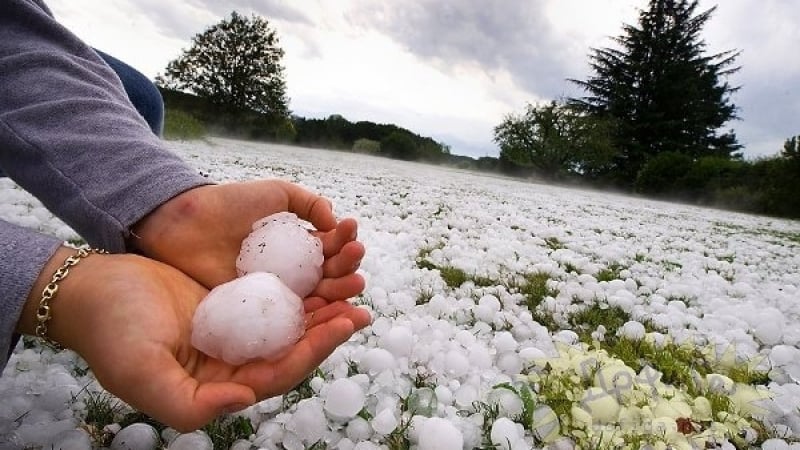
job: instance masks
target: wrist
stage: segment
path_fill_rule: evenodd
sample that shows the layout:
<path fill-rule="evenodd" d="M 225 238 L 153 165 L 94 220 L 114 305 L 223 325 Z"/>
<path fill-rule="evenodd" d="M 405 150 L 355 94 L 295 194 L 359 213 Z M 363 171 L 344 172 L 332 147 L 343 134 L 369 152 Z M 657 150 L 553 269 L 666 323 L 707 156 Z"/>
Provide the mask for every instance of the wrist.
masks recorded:
<path fill-rule="evenodd" d="M 191 188 L 166 201 L 137 222 L 130 229 L 131 235 L 127 242 L 128 249 L 159 260 L 159 250 L 156 244 L 165 238 L 169 237 L 171 232 L 188 219 L 196 215 L 198 210 L 197 191 L 207 186 Z"/>
<path fill-rule="evenodd" d="M 70 329 L 75 326 L 68 326 L 76 323 L 80 316 L 74 313 L 79 309 L 78 304 L 83 297 L 81 293 L 87 283 L 89 274 L 97 270 L 98 259 L 103 255 L 94 250 L 78 252 L 78 250 L 62 246 L 53 255 L 44 266 L 27 298 L 18 322 L 16 332 L 39 336 L 65 347 L 70 347 L 72 342 Z"/>

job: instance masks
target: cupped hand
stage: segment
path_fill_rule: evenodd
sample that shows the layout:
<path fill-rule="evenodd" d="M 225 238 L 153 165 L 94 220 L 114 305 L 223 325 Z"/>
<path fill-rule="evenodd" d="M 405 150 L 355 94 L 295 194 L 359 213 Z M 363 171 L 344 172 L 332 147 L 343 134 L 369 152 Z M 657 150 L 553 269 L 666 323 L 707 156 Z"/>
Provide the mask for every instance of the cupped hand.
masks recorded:
<path fill-rule="evenodd" d="M 322 241 L 325 258 L 322 280 L 312 294 L 330 301 L 342 300 L 355 296 L 364 289 L 364 279 L 356 273 L 364 253 L 364 247 L 357 239 L 357 222 L 351 218 L 337 222 L 329 201 L 295 184 L 279 180 L 256 181 L 197 187 L 175 197 L 152 212 L 133 227 L 131 243 L 145 255 L 178 268 L 208 288 L 212 288 L 236 277 L 235 260 L 238 255 L 242 241 L 252 230 L 252 223 L 275 212 L 290 211 L 309 222 L 317 229 L 316 233 Z"/>
<path fill-rule="evenodd" d="M 306 299 L 308 325 L 305 335 L 282 359 L 272 362 L 259 361 L 236 367 L 203 354 L 191 346 L 191 321 L 197 305 L 209 291 L 180 271 L 165 264 L 135 255 L 91 255 L 76 266 L 62 283 L 58 298 L 53 303 L 53 317 L 49 328 L 50 336 L 63 345 L 76 351 L 86 360 L 100 383 L 108 390 L 135 408 L 170 426 L 182 431 L 199 428 L 221 413 L 239 410 L 257 401 L 287 392 L 298 384 L 341 344 L 369 323 L 369 313 L 342 301 L 332 302 L 319 298 Z M 21 331 L 29 330 L 34 324 L 26 323 Z M 66 250 L 61 250 L 55 258 L 63 257 Z M 25 315 L 35 317 L 33 310 Z"/>

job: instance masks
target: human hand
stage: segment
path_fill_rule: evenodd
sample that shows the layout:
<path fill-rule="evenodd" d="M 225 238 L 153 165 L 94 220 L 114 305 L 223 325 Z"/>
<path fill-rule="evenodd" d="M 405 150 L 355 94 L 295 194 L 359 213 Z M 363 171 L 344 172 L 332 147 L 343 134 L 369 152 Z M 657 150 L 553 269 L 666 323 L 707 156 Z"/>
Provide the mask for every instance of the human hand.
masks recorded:
<path fill-rule="evenodd" d="M 80 262 L 60 284 L 58 297 L 51 304 L 53 315 L 48 327 L 51 338 L 68 348 L 72 348 L 84 358 L 103 387 L 135 408 L 182 432 L 199 428 L 221 413 L 242 409 L 257 401 L 287 392 L 298 384 L 341 344 L 370 322 L 368 312 L 341 301 L 330 303 L 322 298 L 310 298 L 305 301 L 308 322 L 306 333 L 284 358 L 273 362 L 258 361 L 237 367 L 207 356 L 192 347 L 190 342 L 192 318 L 197 305 L 209 291 L 181 272 L 165 264 L 134 255 L 91 255 Z M 43 271 L 26 305 L 18 326 L 18 332 L 33 333 L 38 295 L 56 267 L 73 251 L 62 247 Z"/>
<path fill-rule="evenodd" d="M 252 223 L 273 213 L 285 211 L 293 212 L 316 227 L 318 235 L 322 241 L 325 258 L 322 280 L 311 295 L 321 297 L 331 301 L 342 300 L 355 296 L 364 289 L 364 279 L 356 271 L 364 254 L 364 247 L 357 239 L 357 223 L 352 219 L 345 219 L 337 223 L 330 202 L 295 184 L 278 180 L 263 180 L 247 182 L 204 186 L 192 189 L 166 202 L 134 226 L 132 242 L 145 255 L 178 268 L 208 288 L 212 288 L 236 277 L 235 261 L 240 249 L 242 240 L 252 231 Z"/>

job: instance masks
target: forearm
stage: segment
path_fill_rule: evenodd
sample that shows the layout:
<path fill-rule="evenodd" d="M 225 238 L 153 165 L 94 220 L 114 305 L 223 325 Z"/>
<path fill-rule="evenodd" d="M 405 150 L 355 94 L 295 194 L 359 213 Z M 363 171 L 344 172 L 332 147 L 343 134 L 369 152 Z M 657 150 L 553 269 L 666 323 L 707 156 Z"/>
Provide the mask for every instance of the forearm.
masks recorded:
<path fill-rule="evenodd" d="M 0 368 L 4 367 L 15 339 L 14 339 L 18 324 L 23 316 L 23 310 L 30 295 L 35 291 L 34 287 L 38 278 L 61 244 L 61 240 L 37 233 L 31 230 L 0 221 L 0 248 L 3 256 L 0 260 Z"/>
<path fill-rule="evenodd" d="M 0 165 L 17 183 L 40 199 L 50 210 L 71 226 L 92 245 L 115 251 L 123 251 L 131 226 L 167 200 L 191 188 L 208 183 L 178 157 L 165 149 L 130 103 L 117 76 L 93 50 L 57 23 L 37 4 L 29 0 L 9 0 L 0 16 Z"/>

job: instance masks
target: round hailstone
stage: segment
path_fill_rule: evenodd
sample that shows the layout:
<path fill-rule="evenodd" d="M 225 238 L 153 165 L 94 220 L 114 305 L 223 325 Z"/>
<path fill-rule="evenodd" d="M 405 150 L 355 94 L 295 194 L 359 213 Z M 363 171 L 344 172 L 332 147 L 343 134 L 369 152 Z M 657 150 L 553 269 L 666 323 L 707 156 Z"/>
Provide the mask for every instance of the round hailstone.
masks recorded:
<path fill-rule="evenodd" d="M 144 423 L 134 423 L 124 428 L 117 433 L 112 441 L 110 446 L 111 450 L 153 450 L 157 448 L 159 441 L 159 437 L 157 431 L 151 425 Z"/>
<path fill-rule="evenodd" d="M 213 442 L 205 432 L 201 431 L 195 431 L 195 432 L 184 434 L 180 434 L 173 439 L 169 444 L 167 448 L 169 450 L 213 450 Z"/>
<path fill-rule="evenodd" d="M 276 274 L 289 288 L 302 298 L 311 293 L 322 278 L 322 266 L 324 259 L 321 240 L 310 234 L 295 214 L 281 211 L 253 223 L 253 230 L 243 241 L 236 265 L 239 276 L 256 272 L 267 272 Z"/>
<path fill-rule="evenodd" d="M 347 378 L 341 378 L 336 380 L 329 386 L 324 403 L 324 410 L 333 418 L 339 420 L 349 420 L 353 418 L 363 409 L 366 398 L 363 388 L 357 383 L 351 379 Z"/>
<path fill-rule="evenodd" d="M 74 429 L 72 430 L 67 430 L 57 435 L 52 443 L 45 447 L 59 450 L 86 449 L 91 448 L 91 440 L 89 435 L 84 429 Z M 0 446 L 0 448 L 6 448 L 1 446 Z"/>
<path fill-rule="evenodd" d="M 282 356 L 288 348 L 297 342 L 303 334 L 305 327 L 303 301 L 276 276 L 270 273 L 252 273 L 214 288 L 198 306 L 193 319 L 192 346 L 214 358 L 219 358 L 233 365 L 239 365 L 258 359 L 275 360 Z"/>
<path fill-rule="evenodd" d="M 440 418 L 429 418 L 424 421 L 420 427 L 418 449 L 421 450 L 461 450 L 463 447 L 463 436 L 460 430 L 448 420 Z"/>

